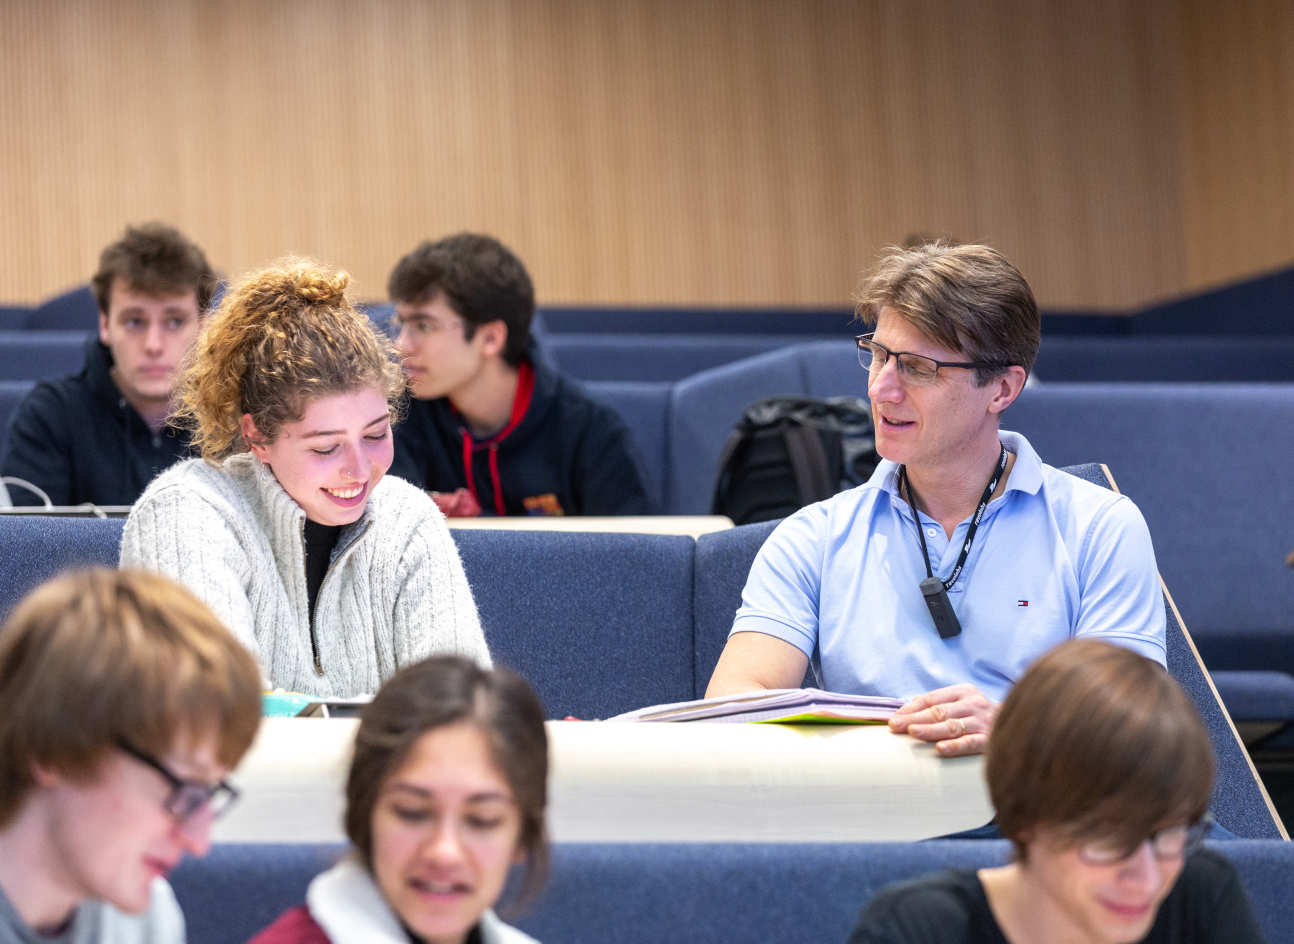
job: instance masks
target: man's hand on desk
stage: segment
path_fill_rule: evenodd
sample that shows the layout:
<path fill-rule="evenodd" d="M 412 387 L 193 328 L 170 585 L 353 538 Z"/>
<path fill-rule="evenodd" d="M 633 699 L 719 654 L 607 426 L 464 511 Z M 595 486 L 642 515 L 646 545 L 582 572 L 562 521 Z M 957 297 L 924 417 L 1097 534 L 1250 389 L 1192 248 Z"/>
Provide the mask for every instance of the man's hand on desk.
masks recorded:
<path fill-rule="evenodd" d="M 939 689 L 913 698 L 899 709 L 889 720 L 891 732 L 908 734 L 921 740 L 933 742 L 940 756 L 960 756 L 984 752 L 999 705 L 991 701 L 972 685 L 963 683 Z"/>

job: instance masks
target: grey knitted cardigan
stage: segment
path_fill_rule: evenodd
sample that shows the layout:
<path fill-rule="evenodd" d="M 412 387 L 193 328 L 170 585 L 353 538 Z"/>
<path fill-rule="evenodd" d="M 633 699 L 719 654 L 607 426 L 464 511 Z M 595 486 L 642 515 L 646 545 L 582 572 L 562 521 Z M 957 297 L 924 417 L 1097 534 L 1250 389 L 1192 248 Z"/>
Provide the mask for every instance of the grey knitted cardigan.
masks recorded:
<path fill-rule="evenodd" d="M 490 658 L 458 552 L 440 511 L 425 493 L 400 479 L 387 476 L 374 489 L 362 519 L 343 528 L 316 601 L 314 627 L 320 658 L 316 667 L 312 651 L 305 566 L 304 511 L 281 487 L 268 466 L 248 452 L 213 466 L 199 459 L 184 461 L 159 474 L 135 504 L 123 530 L 120 564 L 158 570 L 186 585 L 215 612 L 257 656 L 270 686 L 319 696 L 342 696 L 372 693 L 398 669 L 433 654 L 460 654 L 488 667 Z"/>

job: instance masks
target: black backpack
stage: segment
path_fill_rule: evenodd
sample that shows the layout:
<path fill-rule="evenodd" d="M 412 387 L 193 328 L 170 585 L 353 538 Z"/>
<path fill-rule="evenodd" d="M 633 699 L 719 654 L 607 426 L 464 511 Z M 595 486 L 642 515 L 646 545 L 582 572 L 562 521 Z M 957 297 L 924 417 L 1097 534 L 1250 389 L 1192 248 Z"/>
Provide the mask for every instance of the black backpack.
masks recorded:
<path fill-rule="evenodd" d="M 776 397 L 758 401 L 747 407 L 722 451 L 711 512 L 730 517 L 736 525 L 782 518 L 807 505 L 867 481 L 880 459 L 875 449 L 871 412 L 866 401 L 852 396 L 821 399 L 803 397 Z"/>

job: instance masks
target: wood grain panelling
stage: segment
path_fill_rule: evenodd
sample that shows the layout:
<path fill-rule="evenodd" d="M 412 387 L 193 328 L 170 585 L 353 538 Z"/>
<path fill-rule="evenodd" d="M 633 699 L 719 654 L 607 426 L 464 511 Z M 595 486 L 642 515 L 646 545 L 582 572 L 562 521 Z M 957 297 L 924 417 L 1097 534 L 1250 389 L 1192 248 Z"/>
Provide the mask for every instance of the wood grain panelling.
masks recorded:
<path fill-rule="evenodd" d="M 88 276 L 100 248 L 128 221 L 165 217 L 191 233 L 223 268 L 236 272 L 287 252 L 309 253 L 351 269 L 364 296 L 381 296 L 391 264 L 420 239 L 464 228 L 491 231 L 514 246 L 533 270 L 541 298 L 553 302 L 841 305 L 880 248 L 916 230 L 990 241 L 1014 257 L 1049 306 L 1120 306 L 1178 291 L 1183 286 L 1181 17 L 1177 0 L 847 2 L 832 0 L 218 0 L 6 1 L 0 34 L 1 158 L 0 299 L 35 300 Z M 1200 192 L 1210 188 L 1226 153 L 1190 168 Z M 1202 1 L 1188 19 L 1198 31 L 1208 9 Z"/>
<path fill-rule="evenodd" d="M 1294 58 L 1294 6 L 1283 0 L 1243 0 L 1218 5 L 1207 0 L 1189 0 L 1186 20 L 1187 106 L 1183 194 L 1186 288 L 1196 288 L 1288 263 L 1294 260 Z"/>

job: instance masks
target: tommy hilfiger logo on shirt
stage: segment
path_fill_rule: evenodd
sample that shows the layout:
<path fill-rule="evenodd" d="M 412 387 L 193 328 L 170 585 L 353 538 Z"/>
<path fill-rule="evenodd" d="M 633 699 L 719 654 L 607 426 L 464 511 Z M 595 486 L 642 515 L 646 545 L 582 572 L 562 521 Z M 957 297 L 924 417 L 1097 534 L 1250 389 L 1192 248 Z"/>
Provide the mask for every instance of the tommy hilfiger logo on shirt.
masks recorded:
<path fill-rule="evenodd" d="M 1030 604 L 1028 600 L 1022 600 L 1017 600 L 1017 607 L 1028 607 Z"/>

